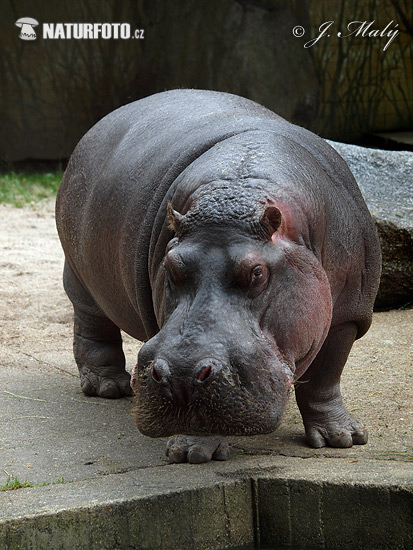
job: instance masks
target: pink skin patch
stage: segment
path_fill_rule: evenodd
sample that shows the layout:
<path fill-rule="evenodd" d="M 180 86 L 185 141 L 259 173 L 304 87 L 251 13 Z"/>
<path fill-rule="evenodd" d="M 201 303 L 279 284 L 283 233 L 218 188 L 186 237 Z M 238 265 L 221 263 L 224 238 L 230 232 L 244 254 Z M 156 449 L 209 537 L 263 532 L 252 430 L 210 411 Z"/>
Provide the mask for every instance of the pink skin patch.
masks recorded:
<path fill-rule="evenodd" d="M 274 201 L 275 206 L 280 210 L 281 214 L 281 224 L 279 228 L 274 232 L 271 238 L 271 242 L 275 243 L 281 238 L 285 238 L 294 242 L 299 242 L 299 236 L 301 232 L 300 228 L 302 223 L 302 218 L 300 212 L 296 212 L 291 210 L 287 205 L 278 201 Z"/>
<path fill-rule="evenodd" d="M 137 372 L 138 364 L 136 364 L 133 369 L 131 376 L 130 385 L 133 391 L 135 392 L 136 380 L 136 376 Z"/>

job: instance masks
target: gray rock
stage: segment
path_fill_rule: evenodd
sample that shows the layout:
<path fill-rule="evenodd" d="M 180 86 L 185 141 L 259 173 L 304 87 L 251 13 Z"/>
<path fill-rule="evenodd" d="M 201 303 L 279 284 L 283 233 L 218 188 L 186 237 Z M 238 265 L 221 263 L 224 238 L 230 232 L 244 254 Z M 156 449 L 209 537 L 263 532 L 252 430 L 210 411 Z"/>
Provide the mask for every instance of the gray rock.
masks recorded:
<path fill-rule="evenodd" d="M 391 151 L 376 149 L 371 149 L 353 145 L 329 141 L 330 145 L 336 149 L 346 162 L 354 175 L 376 224 L 381 244 L 383 260 L 381 282 L 375 305 L 377 309 L 397 307 L 413 301 L 413 153 L 406 151 Z"/>

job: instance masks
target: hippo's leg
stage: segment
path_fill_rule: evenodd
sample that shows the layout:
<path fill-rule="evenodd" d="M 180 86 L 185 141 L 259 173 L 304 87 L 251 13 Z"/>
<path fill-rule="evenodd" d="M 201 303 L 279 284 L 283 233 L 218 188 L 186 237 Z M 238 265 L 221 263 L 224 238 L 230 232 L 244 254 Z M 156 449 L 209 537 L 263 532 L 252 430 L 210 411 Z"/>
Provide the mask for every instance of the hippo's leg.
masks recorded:
<path fill-rule="evenodd" d="M 206 437 L 199 437 L 180 435 L 172 437 L 168 442 L 166 453 L 171 463 L 180 463 L 184 462 L 195 463 L 200 463 L 207 462 L 211 460 L 227 460 L 229 457 L 229 446 L 226 439 L 218 436 Z"/>
<path fill-rule="evenodd" d="M 328 445 L 335 447 L 350 447 L 354 444 L 367 444 L 367 430 L 360 421 L 347 411 L 343 403 L 340 388 L 340 377 L 348 356 L 357 334 L 357 325 L 353 323 L 344 323 L 331 329 L 319 353 L 313 362 L 298 382 L 295 389 L 297 402 L 303 418 L 307 439 L 312 447 L 318 448 Z"/>
<path fill-rule="evenodd" d="M 117 398 L 133 394 L 130 384 L 130 376 L 125 370 L 125 359 L 122 348 L 122 341 L 119 328 L 103 314 L 70 267 L 66 261 L 64 271 L 64 287 L 73 304 L 74 310 L 74 340 L 73 345 L 74 355 L 80 374 L 82 391 L 88 395 L 109 398 Z"/>

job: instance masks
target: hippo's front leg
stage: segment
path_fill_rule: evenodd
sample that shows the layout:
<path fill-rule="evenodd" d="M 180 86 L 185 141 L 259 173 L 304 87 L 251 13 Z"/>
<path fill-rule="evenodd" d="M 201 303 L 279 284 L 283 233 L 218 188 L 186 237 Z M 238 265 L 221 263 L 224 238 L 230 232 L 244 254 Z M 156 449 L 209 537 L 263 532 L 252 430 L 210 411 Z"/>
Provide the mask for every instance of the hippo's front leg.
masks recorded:
<path fill-rule="evenodd" d="M 212 460 L 226 461 L 229 457 L 229 446 L 226 439 L 218 436 L 204 437 L 187 436 L 183 435 L 178 435 L 173 437 L 168 441 L 166 453 L 171 463 L 179 463 L 188 462 L 192 464 L 208 462 Z"/>
<path fill-rule="evenodd" d="M 64 283 L 65 289 L 73 304 L 74 310 L 74 339 L 73 344 L 74 356 L 79 369 L 82 390 L 86 395 L 110 398 L 117 398 L 133 394 L 130 384 L 130 376 L 125 369 L 125 359 L 122 348 L 122 341 L 119 328 L 100 311 L 87 291 L 83 287 L 66 261 L 64 273 Z"/>
<path fill-rule="evenodd" d="M 307 439 L 312 447 L 319 448 L 328 445 L 334 447 L 350 447 L 354 444 L 367 444 L 367 431 L 361 422 L 347 411 L 343 403 L 340 388 L 340 377 L 348 356 L 357 334 L 357 327 L 356 323 L 351 322 L 332 327 L 318 355 L 299 381 L 295 388 L 297 402 L 303 418 Z"/>

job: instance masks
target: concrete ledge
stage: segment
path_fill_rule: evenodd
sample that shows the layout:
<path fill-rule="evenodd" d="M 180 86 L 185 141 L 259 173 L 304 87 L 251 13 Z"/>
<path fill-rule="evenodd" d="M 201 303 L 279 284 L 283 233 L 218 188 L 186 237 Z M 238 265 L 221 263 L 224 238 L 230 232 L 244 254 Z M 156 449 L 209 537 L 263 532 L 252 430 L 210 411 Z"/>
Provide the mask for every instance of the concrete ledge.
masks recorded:
<path fill-rule="evenodd" d="M 253 540 L 253 524 L 250 505 L 252 500 L 249 480 L 212 482 L 188 481 L 192 476 L 171 468 L 167 477 L 160 469 L 151 469 L 140 472 L 108 476 L 100 480 L 78 482 L 57 487 L 25 489 L 20 490 L 15 501 L 14 495 L 6 495 L 10 498 L 9 518 L 0 521 L 0 548 L 10 550 L 25 548 L 38 549 L 126 549 L 219 548 L 238 545 Z"/>
<path fill-rule="evenodd" d="M 271 548 L 282 546 L 330 548 L 411 548 L 413 543 L 412 501 L 412 466 L 403 462 L 373 461 L 369 464 L 336 459 L 269 457 L 250 458 L 237 458 L 227 463 L 214 463 L 201 466 L 177 465 L 160 468 L 149 468 L 123 474 L 115 474 L 92 480 L 53 486 L 24 489 L 0 494 L 0 548 L 7 550 L 29 548 L 34 550 L 87 549 L 199 549 L 230 548 L 256 542 Z"/>
<path fill-rule="evenodd" d="M 395 486 L 375 486 L 357 483 L 351 484 L 341 484 L 321 483 L 303 480 L 260 479 L 258 483 L 260 540 L 263 545 L 294 547 L 343 548 L 351 550 L 358 548 L 386 549 L 411 548 L 413 543 L 411 528 L 412 522 L 412 492 L 408 489 L 401 489 Z"/>

